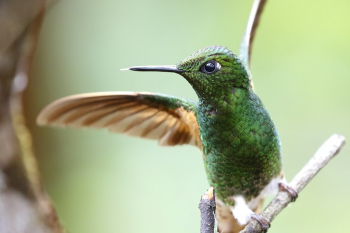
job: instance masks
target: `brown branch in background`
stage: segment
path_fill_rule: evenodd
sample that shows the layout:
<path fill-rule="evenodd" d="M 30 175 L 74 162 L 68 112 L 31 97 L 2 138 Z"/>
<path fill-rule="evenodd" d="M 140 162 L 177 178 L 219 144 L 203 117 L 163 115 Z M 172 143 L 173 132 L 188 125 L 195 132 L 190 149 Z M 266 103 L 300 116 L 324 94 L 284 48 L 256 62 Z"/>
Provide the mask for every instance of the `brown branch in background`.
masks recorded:
<path fill-rule="evenodd" d="M 315 176 L 335 155 L 339 153 L 339 152 L 345 144 L 345 140 L 344 136 L 334 134 L 321 146 L 315 154 L 296 176 L 294 178 L 289 185 L 293 188 L 299 193 Z M 276 196 L 265 209 L 260 215 L 264 217 L 271 222 L 291 201 L 290 195 L 283 191 L 280 191 Z M 257 233 L 262 232 L 259 224 L 255 221 L 251 221 L 240 233 Z"/>
<path fill-rule="evenodd" d="M 31 135 L 25 124 L 22 108 L 22 93 L 26 86 L 28 79 L 28 72 L 36 48 L 38 37 L 42 22 L 47 2 L 43 0 L 34 0 L 30 1 L 18 0 L 2 0 L 0 6 L 0 26 L 1 30 L 0 41 L 0 151 L 0 232 L 17 232 L 22 233 L 27 232 L 54 233 L 58 233 L 62 232 L 57 216 L 48 196 L 42 186 L 35 157 L 33 152 Z"/>
<path fill-rule="evenodd" d="M 201 198 L 200 202 L 199 207 L 201 214 L 201 224 L 200 233 L 212 233 L 214 232 L 215 220 L 215 211 L 216 207 L 215 198 L 215 192 L 213 187 L 212 187 L 208 189 L 208 191 Z"/>

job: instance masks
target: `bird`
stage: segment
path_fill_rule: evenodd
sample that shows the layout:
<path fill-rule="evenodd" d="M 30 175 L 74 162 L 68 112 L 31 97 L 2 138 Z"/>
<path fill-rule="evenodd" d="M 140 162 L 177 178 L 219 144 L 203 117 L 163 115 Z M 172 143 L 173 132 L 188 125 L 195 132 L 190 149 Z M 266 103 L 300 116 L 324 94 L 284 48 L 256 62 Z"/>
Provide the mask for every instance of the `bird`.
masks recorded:
<path fill-rule="evenodd" d="M 37 125 L 50 126 L 81 128 L 106 128 L 110 131 L 145 138 L 158 140 L 158 144 L 162 146 L 171 146 L 187 144 L 195 146 L 202 152 L 205 170 L 209 184 L 215 189 L 217 230 L 221 232 L 233 233 L 238 232 L 252 220 L 258 221 L 264 231 L 270 227 L 269 221 L 258 214 L 262 209 L 263 202 L 266 196 L 274 194 L 281 190 L 287 191 L 294 201 L 298 193 L 288 185 L 282 171 L 281 145 L 278 133 L 270 115 L 255 91 L 246 67 L 238 56 L 225 47 L 216 45 L 200 49 L 175 65 L 159 66 L 135 66 L 123 70 L 150 72 L 169 72 L 178 74 L 187 80 L 194 90 L 198 97 L 198 102 L 169 95 L 144 92 L 104 92 L 80 94 L 66 97 L 53 102 L 43 109 L 37 117 Z"/>

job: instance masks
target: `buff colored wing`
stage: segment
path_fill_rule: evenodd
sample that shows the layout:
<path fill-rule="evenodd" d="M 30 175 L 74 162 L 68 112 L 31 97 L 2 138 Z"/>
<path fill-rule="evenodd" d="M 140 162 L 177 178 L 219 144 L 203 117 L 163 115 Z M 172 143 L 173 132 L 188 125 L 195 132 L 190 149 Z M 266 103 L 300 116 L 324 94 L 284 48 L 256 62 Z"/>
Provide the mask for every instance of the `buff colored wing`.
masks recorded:
<path fill-rule="evenodd" d="M 169 146 L 187 144 L 194 145 L 201 148 L 201 142 L 199 137 L 198 126 L 195 114 L 196 104 L 187 100 L 170 96 L 150 93 L 118 92 L 107 92 L 103 93 L 90 93 L 70 96 L 58 100 L 52 103 L 42 110 L 37 119 L 38 125 L 58 126 L 80 128 L 108 128 L 108 131 L 122 133 L 129 135 L 158 140 L 159 145 Z"/>

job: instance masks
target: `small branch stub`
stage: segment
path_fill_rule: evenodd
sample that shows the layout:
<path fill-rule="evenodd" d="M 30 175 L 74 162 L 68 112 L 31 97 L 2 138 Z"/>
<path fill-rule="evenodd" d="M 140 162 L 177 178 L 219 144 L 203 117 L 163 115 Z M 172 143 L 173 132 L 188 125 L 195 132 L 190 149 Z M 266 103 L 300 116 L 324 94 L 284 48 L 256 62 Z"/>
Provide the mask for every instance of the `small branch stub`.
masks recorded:
<path fill-rule="evenodd" d="M 201 224 L 200 233 L 212 233 L 214 232 L 215 220 L 215 210 L 216 206 L 215 199 L 215 192 L 213 187 L 210 187 L 205 194 L 205 195 L 202 196 L 199 204 L 199 208 L 201 213 Z"/>

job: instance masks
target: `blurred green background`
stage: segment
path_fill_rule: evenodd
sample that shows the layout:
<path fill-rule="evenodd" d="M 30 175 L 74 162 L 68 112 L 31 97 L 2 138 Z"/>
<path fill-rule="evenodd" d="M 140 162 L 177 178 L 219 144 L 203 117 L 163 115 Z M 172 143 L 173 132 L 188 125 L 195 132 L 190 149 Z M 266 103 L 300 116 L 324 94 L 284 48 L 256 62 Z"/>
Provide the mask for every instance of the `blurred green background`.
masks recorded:
<path fill-rule="evenodd" d="M 208 187 L 203 167 L 201 154 L 195 147 L 158 147 L 156 142 L 109 133 L 106 131 L 40 128 L 35 125 L 35 118 L 42 108 L 56 99 L 73 94 L 104 91 L 147 91 L 164 93 L 194 99 L 198 99 L 189 84 L 180 76 L 174 74 L 122 72 L 120 68 L 138 65 L 151 65 L 176 64 L 182 59 L 201 48 L 212 45 L 224 45 L 237 53 L 253 1 L 244 0 L 200 1 L 179 0 L 175 1 L 147 0 L 122 1 L 118 0 L 84 1 L 60 0 L 49 9 L 45 18 L 26 96 L 28 121 L 34 137 L 36 150 L 45 187 L 54 202 L 63 225 L 72 233 L 109 232 L 199 232 L 199 212 L 197 208 L 200 197 Z M 269 0 L 264 12 L 254 45 L 252 60 L 252 70 L 256 90 L 275 121 L 282 141 L 285 174 L 289 180 L 296 174 L 325 140 L 334 132 L 350 137 L 350 92 L 350 58 L 349 1 L 343 0 L 328 1 L 322 0 Z M 349 144 L 301 193 L 298 200 L 277 217 L 269 232 L 343 232 L 349 218 L 350 170 Z"/>

